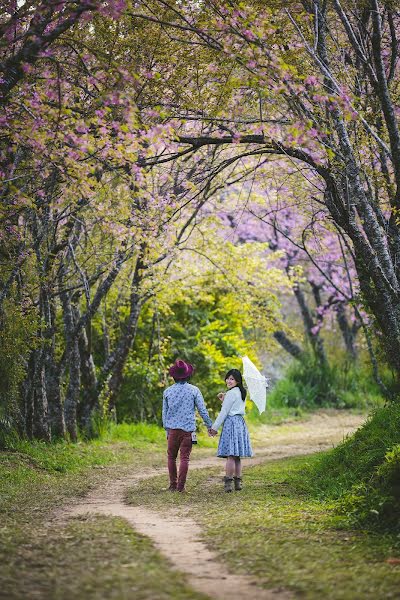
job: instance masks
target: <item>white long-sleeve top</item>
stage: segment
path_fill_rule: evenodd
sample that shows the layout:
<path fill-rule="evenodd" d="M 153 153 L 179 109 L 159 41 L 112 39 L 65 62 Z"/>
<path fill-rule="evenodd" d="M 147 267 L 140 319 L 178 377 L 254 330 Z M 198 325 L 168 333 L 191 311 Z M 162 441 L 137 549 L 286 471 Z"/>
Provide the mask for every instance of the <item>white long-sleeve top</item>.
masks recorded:
<path fill-rule="evenodd" d="M 222 405 L 221 410 L 212 426 L 213 430 L 217 431 L 224 422 L 227 416 L 241 415 L 245 415 L 245 403 L 242 399 L 241 393 L 239 387 L 234 387 L 227 391 L 224 398 Z"/>

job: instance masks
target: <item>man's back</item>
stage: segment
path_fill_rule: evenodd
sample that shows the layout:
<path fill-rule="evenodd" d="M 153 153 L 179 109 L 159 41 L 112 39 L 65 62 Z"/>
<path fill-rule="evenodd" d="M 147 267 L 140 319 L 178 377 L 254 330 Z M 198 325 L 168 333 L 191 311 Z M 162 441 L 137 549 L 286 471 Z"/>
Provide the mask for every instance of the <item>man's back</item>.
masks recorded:
<path fill-rule="evenodd" d="M 203 397 L 198 387 L 186 382 L 177 382 L 165 390 L 163 396 L 163 426 L 167 429 L 181 429 L 185 431 L 193 431 L 196 429 L 195 418 L 195 409 L 197 408 L 207 427 L 211 427 L 211 421 L 204 403 Z"/>

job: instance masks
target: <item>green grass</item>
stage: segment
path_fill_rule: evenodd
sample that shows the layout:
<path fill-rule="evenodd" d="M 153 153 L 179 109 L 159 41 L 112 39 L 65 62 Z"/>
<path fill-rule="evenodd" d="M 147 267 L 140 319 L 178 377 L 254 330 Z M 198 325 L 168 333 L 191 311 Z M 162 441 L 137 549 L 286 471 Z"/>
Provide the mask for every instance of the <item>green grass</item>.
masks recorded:
<path fill-rule="evenodd" d="M 337 498 L 350 489 L 353 485 L 371 478 L 377 468 L 384 460 L 385 454 L 391 447 L 400 442 L 400 405 L 391 404 L 391 405 L 377 409 L 371 413 L 364 425 L 342 443 L 330 452 L 322 454 L 315 462 L 315 466 L 307 480 L 307 486 L 313 485 L 313 494 L 322 497 Z"/>
<path fill-rule="evenodd" d="M 161 511 L 172 511 L 191 516 L 203 525 L 205 541 L 235 570 L 255 576 L 267 587 L 285 586 L 307 599 L 353 600 L 357 598 L 372 600 L 398 597 L 400 582 L 400 568 L 385 562 L 391 556 L 400 556 L 399 538 L 395 536 L 372 534 L 344 528 L 338 529 L 331 502 L 314 497 L 304 489 L 302 478 L 320 459 L 315 455 L 269 462 L 265 465 L 245 469 L 244 476 L 245 487 L 242 492 L 230 494 L 223 493 L 222 482 L 217 470 L 190 472 L 190 493 L 186 496 L 159 492 L 166 482 L 166 477 L 159 477 L 142 483 L 129 492 L 128 499 L 131 504 L 147 505 Z"/>
<path fill-rule="evenodd" d="M 172 583 L 165 580 L 153 581 L 155 570 L 162 569 L 172 580 L 176 577 L 153 551 L 150 543 L 148 555 L 143 541 L 126 526 L 114 519 L 75 520 L 66 526 L 46 523 L 54 510 L 114 475 L 120 476 L 145 467 L 164 465 L 166 448 L 165 432 L 156 426 L 147 424 L 111 425 L 101 440 L 73 444 L 59 443 L 51 445 L 40 443 L 15 442 L 12 449 L 0 454 L 0 581 L 0 597 L 15 599 L 25 597 L 49 599 L 80 597 L 79 590 L 84 590 L 85 598 L 164 598 L 159 590 L 173 598 L 197 598 L 193 592 L 180 596 Z M 383 581 L 388 574 L 396 575 L 397 571 L 383 561 L 391 553 L 392 537 L 375 537 L 335 530 L 330 500 L 307 497 L 302 487 L 304 468 L 310 473 L 320 459 L 313 458 L 274 462 L 265 467 L 247 469 L 245 492 L 230 497 L 222 492 L 222 485 L 216 470 L 190 471 L 189 486 L 193 493 L 186 497 L 160 493 L 160 487 L 166 484 L 166 476 L 141 484 L 129 499 L 163 510 L 177 509 L 201 519 L 207 540 L 233 567 L 260 577 L 268 588 L 286 582 L 295 590 L 307 590 L 311 580 L 310 598 L 318 598 L 317 591 L 329 592 L 333 575 L 327 572 L 320 582 L 317 575 L 318 569 L 335 569 L 342 553 L 359 577 L 366 577 L 372 589 L 378 590 L 382 599 L 390 596 L 391 585 Z M 286 443 L 290 437 L 301 440 L 310 424 L 296 422 L 273 428 L 250 423 L 256 444 Z M 208 438 L 203 429 L 192 456 L 213 455 L 217 440 Z M 344 585 L 353 591 L 358 583 L 343 566 Z M 324 558 L 314 567 L 308 563 L 318 558 L 321 547 Z M 142 574 L 136 574 L 135 566 L 143 555 Z M 350 545 L 342 536 L 350 538 L 355 548 L 354 558 L 350 556 Z M 366 565 L 373 565 L 377 575 L 372 578 Z M 253 538 L 256 544 L 256 555 L 250 550 Z M 291 562 L 287 556 L 288 550 L 294 556 Z M 330 565 L 328 556 L 336 557 Z M 309 542 L 311 555 L 307 561 Z"/>
<path fill-rule="evenodd" d="M 34 598 L 38 600 L 70 600 L 75 599 L 96 600 L 100 599 L 117 600 L 132 598 L 136 600 L 205 600 L 205 597 L 195 592 L 187 586 L 182 575 L 173 570 L 148 539 L 139 535 L 122 519 L 96 516 L 73 519 L 66 526 L 54 525 L 36 530 L 19 530 L 9 540 L 3 540 L 0 551 L 1 563 L 1 575 L 0 598 L 7 600 L 19 600 L 23 598 Z"/>

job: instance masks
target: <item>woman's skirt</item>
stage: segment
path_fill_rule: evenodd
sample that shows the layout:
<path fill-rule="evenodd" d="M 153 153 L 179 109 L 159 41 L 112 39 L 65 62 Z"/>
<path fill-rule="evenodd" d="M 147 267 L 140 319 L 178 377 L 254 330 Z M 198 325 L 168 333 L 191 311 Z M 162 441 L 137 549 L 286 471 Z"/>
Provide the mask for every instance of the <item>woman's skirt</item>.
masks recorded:
<path fill-rule="evenodd" d="M 217 456 L 225 458 L 229 456 L 242 457 L 249 457 L 253 456 L 247 425 L 242 415 L 235 415 L 233 416 L 229 416 L 225 419 L 219 441 L 217 453 Z"/>

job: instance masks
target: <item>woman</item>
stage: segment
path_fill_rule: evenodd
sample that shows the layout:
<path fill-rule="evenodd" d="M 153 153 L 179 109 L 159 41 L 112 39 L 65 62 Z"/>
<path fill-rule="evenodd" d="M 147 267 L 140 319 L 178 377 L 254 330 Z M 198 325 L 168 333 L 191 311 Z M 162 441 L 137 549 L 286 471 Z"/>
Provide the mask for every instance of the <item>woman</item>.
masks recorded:
<path fill-rule="evenodd" d="M 226 459 L 226 475 L 224 479 L 225 492 L 230 492 L 242 489 L 241 457 L 251 457 L 253 454 L 249 437 L 247 426 L 243 417 L 245 413 L 245 405 L 246 391 L 243 386 L 242 376 L 239 370 L 235 369 L 230 369 L 224 378 L 228 389 L 227 393 L 221 393 L 218 396 L 222 402 L 222 408 L 210 431 L 210 435 L 215 435 L 222 424 L 223 426 L 218 447 L 217 455 Z"/>

